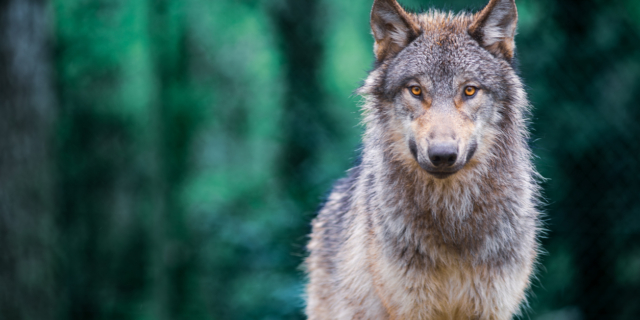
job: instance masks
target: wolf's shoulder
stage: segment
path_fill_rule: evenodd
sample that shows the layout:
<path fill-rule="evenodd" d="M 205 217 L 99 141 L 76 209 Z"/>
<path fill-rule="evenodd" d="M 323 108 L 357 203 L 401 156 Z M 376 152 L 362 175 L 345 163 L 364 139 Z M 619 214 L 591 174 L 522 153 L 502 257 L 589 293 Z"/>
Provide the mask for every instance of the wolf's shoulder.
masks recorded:
<path fill-rule="evenodd" d="M 355 193 L 355 188 L 360 177 L 362 169 L 360 163 L 349 170 L 347 176 L 335 182 L 325 202 L 321 206 L 317 216 L 313 221 L 312 225 L 314 230 L 314 234 L 321 244 L 322 249 L 318 248 L 325 254 L 330 256 L 336 253 L 344 242 L 346 236 L 344 231 L 348 230 L 353 218 L 350 212 L 354 203 Z"/>
<path fill-rule="evenodd" d="M 342 218 L 350 209 L 352 205 L 357 183 L 360 178 L 362 170 L 361 164 L 357 164 L 347 172 L 347 176 L 340 179 L 335 182 L 324 203 L 322 204 L 318 214 L 318 219 L 328 219 L 330 220 Z"/>

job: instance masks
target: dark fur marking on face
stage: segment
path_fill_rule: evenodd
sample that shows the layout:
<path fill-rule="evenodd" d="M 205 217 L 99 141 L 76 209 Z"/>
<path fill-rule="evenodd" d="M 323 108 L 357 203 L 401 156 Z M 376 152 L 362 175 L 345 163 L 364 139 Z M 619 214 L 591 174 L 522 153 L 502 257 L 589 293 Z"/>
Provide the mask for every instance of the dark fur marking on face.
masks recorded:
<path fill-rule="evenodd" d="M 417 147 L 415 139 L 412 137 L 411 137 L 408 142 L 409 148 L 410 151 L 416 161 L 418 160 Z"/>
<path fill-rule="evenodd" d="M 477 149 L 478 145 L 477 141 L 473 140 L 475 141 L 472 141 L 469 147 L 466 159 L 467 164 L 468 163 L 475 153 Z"/>

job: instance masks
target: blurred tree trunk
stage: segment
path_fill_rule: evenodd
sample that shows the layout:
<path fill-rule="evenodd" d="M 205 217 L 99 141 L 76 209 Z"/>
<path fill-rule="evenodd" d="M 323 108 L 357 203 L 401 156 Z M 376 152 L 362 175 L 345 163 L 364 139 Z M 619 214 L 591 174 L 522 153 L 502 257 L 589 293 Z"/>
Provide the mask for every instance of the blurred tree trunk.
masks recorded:
<path fill-rule="evenodd" d="M 48 44 L 46 1 L 30 0 L 5 0 L 0 2 L 0 202 L 0 319 L 53 319 L 55 312 L 54 283 L 52 266 L 53 228 L 53 213 L 54 209 L 52 179 L 51 131 L 55 114 L 50 83 L 50 66 Z"/>
<path fill-rule="evenodd" d="M 317 173 L 318 156 L 323 144 L 335 129 L 332 124 L 331 118 L 323 104 L 324 91 L 320 76 L 324 52 L 322 27 L 319 21 L 321 7 L 319 2 L 314 0 L 306 1 L 289 0 L 277 3 L 272 11 L 279 38 L 279 44 L 284 57 L 285 88 L 282 125 L 284 138 L 282 142 L 283 148 L 280 158 L 278 172 L 285 190 L 297 203 L 300 210 L 313 210 L 317 204 L 317 195 L 311 183 Z"/>
<path fill-rule="evenodd" d="M 545 75 L 544 99 L 537 99 L 535 115 L 540 131 L 544 131 L 545 149 L 553 150 L 548 156 L 556 164 L 552 169 L 562 171 L 561 179 L 551 179 L 549 184 L 551 234 L 546 242 L 552 246 L 565 245 L 570 248 L 575 267 L 573 272 L 562 276 L 575 279 L 570 294 L 563 294 L 557 306 L 577 305 L 584 320 L 637 318 L 637 285 L 623 278 L 619 266 L 624 256 L 635 250 L 636 246 L 629 233 L 621 230 L 633 230 L 632 218 L 637 197 L 626 197 L 625 193 L 633 193 L 637 188 L 637 179 L 634 175 L 636 164 L 633 155 L 637 154 L 636 126 L 635 98 L 625 102 L 626 91 L 635 92 L 638 84 L 636 76 L 627 78 L 622 70 L 637 70 L 637 52 L 638 35 L 630 21 L 634 21 L 625 12 L 634 12 L 624 7 L 624 2 L 607 3 L 603 2 L 570 0 L 559 3 L 545 14 L 554 27 L 553 37 L 561 40 L 554 56 L 539 73 Z M 546 38 L 536 32 L 534 41 Z M 569 114 L 580 114 L 580 116 L 565 117 Z"/>
<path fill-rule="evenodd" d="M 202 104 L 192 98 L 193 84 L 190 78 L 189 69 L 188 38 L 185 17 L 185 2 L 181 0 L 152 0 L 152 12 L 149 31 L 153 41 L 153 51 L 154 65 L 158 82 L 158 122 L 159 127 L 158 154 L 161 161 L 159 171 L 161 177 L 160 192 L 163 207 L 162 216 L 158 216 L 157 228 L 153 235 L 159 246 L 156 269 L 158 282 L 155 286 L 156 300 L 161 301 L 162 313 L 167 319 L 191 319 L 198 310 L 198 296 L 194 286 L 194 280 L 197 275 L 198 250 L 194 244 L 193 228 L 189 224 L 180 196 L 189 168 L 188 157 L 191 144 L 201 119 L 197 110 Z"/>
<path fill-rule="evenodd" d="M 149 24 L 151 4 L 144 0 L 92 1 L 56 1 L 58 77 L 61 109 L 59 140 L 59 168 L 61 176 L 61 208 L 58 221 L 61 230 L 64 234 L 62 246 L 63 279 L 66 286 L 64 319 L 122 319 L 159 318 L 157 304 L 163 301 L 153 301 L 153 285 L 161 275 L 154 273 L 159 243 L 153 241 L 153 235 L 162 228 L 162 181 L 158 159 L 157 87 L 153 67 Z"/>
<path fill-rule="evenodd" d="M 556 218 L 560 221 L 569 223 L 556 225 L 554 229 L 562 233 L 562 241 L 570 240 L 576 264 L 576 288 L 579 294 L 573 302 L 580 307 L 583 319 L 588 320 L 621 318 L 622 312 L 636 301 L 638 297 L 625 294 L 623 284 L 617 281 L 615 271 L 616 256 L 631 249 L 621 244 L 630 244 L 623 234 L 616 234 L 616 221 L 626 221 L 624 216 L 631 212 L 628 208 L 620 210 L 624 200 L 620 196 L 631 184 L 623 184 L 624 168 L 628 158 L 624 152 L 618 153 L 627 138 L 610 123 L 611 116 L 603 118 L 598 109 L 599 94 L 582 94 L 586 92 L 596 93 L 601 91 L 608 72 L 618 64 L 633 60 L 634 50 L 628 50 L 627 44 L 637 41 L 636 37 L 631 37 L 632 41 L 625 42 L 630 27 L 617 27 L 606 22 L 606 12 L 615 6 L 609 3 L 591 2 L 586 6 L 583 1 L 571 0 L 557 6 L 554 16 L 562 32 L 569 36 L 558 56 L 554 60 L 552 79 L 557 83 L 550 86 L 554 97 L 565 97 L 565 101 L 572 101 L 583 114 L 597 114 L 598 124 L 590 123 L 591 130 L 600 127 L 597 134 L 591 136 L 592 141 L 581 150 L 577 151 L 570 144 L 571 139 L 566 139 L 568 130 L 558 130 L 556 139 L 564 144 L 556 155 L 560 166 L 566 175 L 565 181 L 567 185 L 566 198 L 559 202 Z M 611 27 L 618 36 L 608 41 L 594 42 L 593 40 L 606 32 L 603 27 L 595 22 Z M 550 124 L 557 119 L 557 106 L 546 110 L 549 114 L 545 116 L 551 119 Z M 562 76 L 558 77 L 557 66 L 562 66 Z M 585 117 L 573 121 L 580 122 L 591 118 Z M 555 105 L 558 99 L 553 99 L 548 105 Z M 603 57 L 617 57 L 609 60 Z M 617 199 L 610 202 L 606 199 Z M 628 170 L 632 165 L 626 165 Z"/>

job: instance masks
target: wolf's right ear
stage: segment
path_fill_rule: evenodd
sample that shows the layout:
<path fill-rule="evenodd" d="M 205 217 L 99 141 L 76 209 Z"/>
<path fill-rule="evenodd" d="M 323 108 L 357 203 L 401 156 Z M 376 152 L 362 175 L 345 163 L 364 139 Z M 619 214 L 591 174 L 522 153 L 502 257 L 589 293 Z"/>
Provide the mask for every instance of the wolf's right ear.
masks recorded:
<path fill-rule="evenodd" d="M 375 40 L 374 49 L 377 61 L 381 61 L 390 56 L 399 52 L 419 35 L 420 29 L 412 20 L 408 13 L 398 4 L 396 0 L 375 0 L 373 6 L 371 13 L 371 26 L 373 34 Z"/>

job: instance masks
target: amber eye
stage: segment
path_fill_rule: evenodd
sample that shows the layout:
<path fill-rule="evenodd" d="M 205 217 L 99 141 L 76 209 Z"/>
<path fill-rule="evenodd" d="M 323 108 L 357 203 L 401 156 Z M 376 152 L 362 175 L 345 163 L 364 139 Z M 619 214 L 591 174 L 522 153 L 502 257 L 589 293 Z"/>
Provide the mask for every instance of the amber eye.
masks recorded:
<path fill-rule="evenodd" d="M 414 86 L 410 87 L 410 90 L 413 95 L 417 96 L 421 95 L 421 91 L 422 92 L 420 87 L 418 86 Z"/>
<path fill-rule="evenodd" d="M 467 86 L 466 88 L 465 86 L 464 92 L 466 96 L 472 96 L 477 92 L 477 88 L 472 86 Z"/>

